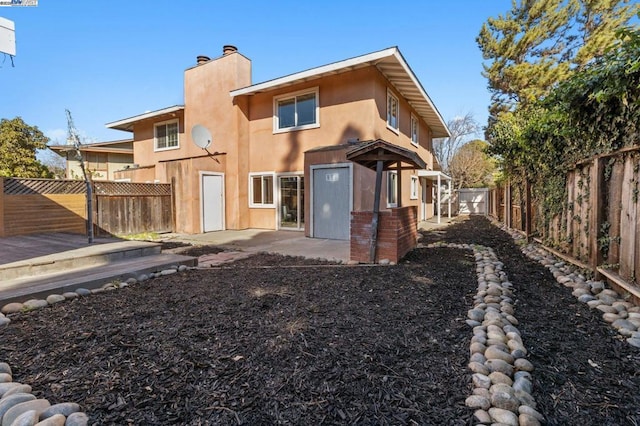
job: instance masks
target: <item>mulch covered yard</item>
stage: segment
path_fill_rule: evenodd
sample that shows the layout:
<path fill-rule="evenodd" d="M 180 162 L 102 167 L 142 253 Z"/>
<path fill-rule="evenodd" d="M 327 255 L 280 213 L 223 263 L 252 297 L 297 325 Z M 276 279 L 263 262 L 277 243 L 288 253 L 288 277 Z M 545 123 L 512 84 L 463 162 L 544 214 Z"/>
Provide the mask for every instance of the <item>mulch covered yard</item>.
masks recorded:
<path fill-rule="evenodd" d="M 35 396 L 57 402 L 79 402 L 95 424 L 468 424 L 473 424 L 472 411 L 463 404 L 471 392 L 471 373 L 467 368 L 471 330 L 464 322 L 477 287 L 472 253 L 450 248 L 416 249 L 398 266 L 361 266 L 309 265 L 309 260 L 260 254 L 225 268 L 177 273 L 126 288 L 58 304 L 36 311 L 12 316 L 12 323 L 0 330 L 0 360 L 12 365 L 15 380 L 32 385 Z M 535 400 L 550 424 L 640 425 L 640 351 L 621 341 L 597 313 L 580 303 L 541 266 L 524 257 L 509 236 L 479 217 L 424 236 L 424 241 L 471 242 L 494 247 L 516 291 L 516 315 L 530 359 L 537 369 L 533 372 Z"/>

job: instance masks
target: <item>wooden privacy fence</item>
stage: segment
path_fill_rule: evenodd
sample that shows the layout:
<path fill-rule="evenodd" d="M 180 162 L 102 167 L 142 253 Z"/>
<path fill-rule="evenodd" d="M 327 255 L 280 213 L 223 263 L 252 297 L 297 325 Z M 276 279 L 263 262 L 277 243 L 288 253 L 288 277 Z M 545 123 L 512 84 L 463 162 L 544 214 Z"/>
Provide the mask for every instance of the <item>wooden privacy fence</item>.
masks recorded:
<path fill-rule="evenodd" d="M 0 237 L 51 232 L 65 232 L 87 234 L 87 218 L 86 185 L 84 181 L 73 180 L 0 178 Z M 99 235 L 129 234 L 147 232 L 171 232 L 173 228 L 173 205 L 172 188 L 170 184 L 143 184 L 123 182 L 93 182 L 93 212 L 94 234 Z"/>
<path fill-rule="evenodd" d="M 542 211 L 543 206 L 537 206 L 531 197 L 525 197 L 522 221 L 516 215 L 520 209 L 514 209 L 516 202 L 509 186 L 492 190 L 492 200 L 503 200 L 490 203 L 491 214 L 512 228 L 526 232 L 528 237 L 537 237 L 544 244 L 580 266 L 591 270 L 597 275 L 603 275 L 616 286 L 632 294 L 640 302 L 640 288 L 638 284 L 640 276 L 640 212 L 638 207 L 640 171 L 640 147 L 636 146 L 614 152 L 600 155 L 578 163 L 567 175 L 565 192 L 566 196 L 561 213 L 545 220 Z"/>

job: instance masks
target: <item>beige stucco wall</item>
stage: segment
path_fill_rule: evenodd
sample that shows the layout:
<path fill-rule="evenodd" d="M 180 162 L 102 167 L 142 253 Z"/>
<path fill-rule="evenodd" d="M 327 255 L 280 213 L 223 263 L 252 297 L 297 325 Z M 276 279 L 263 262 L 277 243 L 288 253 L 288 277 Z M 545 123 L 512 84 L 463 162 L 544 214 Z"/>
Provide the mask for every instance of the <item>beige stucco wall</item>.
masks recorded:
<path fill-rule="evenodd" d="M 251 85 L 251 62 L 239 53 L 232 53 L 186 70 L 184 84 L 185 110 L 135 123 L 134 129 L 134 159 L 141 169 L 117 172 L 116 176 L 122 178 L 130 177 L 134 181 L 157 180 L 167 184 L 173 177 L 180 184 L 175 188 L 176 218 L 176 232 L 201 232 L 200 171 L 224 173 L 225 193 L 225 225 L 227 229 L 261 228 L 275 229 L 277 217 L 275 208 L 249 208 L 249 173 L 264 172 L 277 173 L 305 171 L 305 152 L 319 146 L 338 145 L 357 138 L 361 141 L 379 138 L 415 151 L 432 169 L 431 136 L 427 125 L 420 119 L 420 147 L 410 143 L 410 106 L 395 92 L 400 102 L 400 130 L 397 134 L 386 127 L 386 107 L 388 82 L 376 67 L 367 67 L 249 96 L 230 97 L 229 91 Z M 320 127 L 311 129 L 273 133 L 274 97 L 316 87 L 318 91 Z M 179 149 L 154 152 L 154 125 L 171 119 L 179 119 Z M 363 168 L 353 175 L 360 190 L 354 192 L 354 207 L 365 209 L 373 202 L 374 173 Z M 213 142 L 208 152 L 216 154 L 211 157 L 191 141 L 191 128 L 197 124 L 204 125 L 211 133 Z M 417 200 L 410 200 L 410 175 L 417 175 L 417 171 L 402 171 L 402 205 L 419 205 L 420 196 Z M 381 208 L 386 209 L 386 177 L 384 178 Z M 305 203 L 308 203 L 309 182 L 305 182 Z"/>

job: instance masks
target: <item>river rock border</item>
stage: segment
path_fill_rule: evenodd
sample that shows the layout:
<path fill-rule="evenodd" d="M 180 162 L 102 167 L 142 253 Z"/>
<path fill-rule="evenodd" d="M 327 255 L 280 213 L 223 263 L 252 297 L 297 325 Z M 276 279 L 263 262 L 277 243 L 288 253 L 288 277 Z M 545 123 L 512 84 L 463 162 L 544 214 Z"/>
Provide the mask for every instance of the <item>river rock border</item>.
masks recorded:
<path fill-rule="evenodd" d="M 525 237 L 517 231 L 508 228 L 503 224 L 493 221 L 492 223 L 510 235 L 515 241 L 521 245 L 521 251 L 529 258 L 542 264 L 551 272 L 558 283 L 572 289 L 572 293 L 580 302 L 585 303 L 592 309 L 596 309 L 602 312 L 602 317 L 604 321 L 610 324 L 627 343 L 640 349 L 640 308 L 612 289 L 607 287 L 604 281 L 588 280 L 580 269 L 559 259 L 536 243 L 526 243 Z"/>
<path fill-rule="evenodd" d="M 535 400 L 531 394 L 533 387 L 531 373 L 534 369 L 532 363 L 526 359 L 527 351 L 523 343 L 520 332 L 517 328 L 518 322 L 515 316 L 512 284 L 508 281 L 506 273 L 502 270 L 504 265 L 499 260 L 493 249 L 481 245 L 441 243 L 428 244 L 427 248 L 444 247 L 471 250 L 475 257 L 478 285 L 473 308 L 468 311 L 466 323 L 473 328 L 473 335 L 470 346 L 470 358 L 468 367 L 472 372 L 473 391 L 464 403 L 469 407 L 475 409 L 474 416 L 478 424 L 500 424 L 514 426 L 535 426 L 544 423 L 544 416 L 537 411 Z"/>
<path fill-rule="evenodd" d="M 0 361 L 0 425 L 17 426 L 85 426 L 89 424 L 89 416 L 81 410 L 79 404 L 67 402 L 51 405 L 49 401 L 44 399 L 38 399 L 33 395 L 31 386 L 13 381 L 11 367 L 6 363 Z M 99 293 L 125 288 L 132 284 L 163 276 L 185 271 L 190 268 L 185 265 L 173 265 L 167 269 L 149 274 L 142 274 L 135 278 L 130 278 L 123 282 L 113 281 L 105 284 L 98 288 L 91 290 L 84 288 L 78 288 L 74 291 L 61 294 L 52 294 L 43 299 L 30 299 L 23 303 L 14 302 L 4 305 L 0 310 L 0 327 L 8 325 L 11 321 L 10 314 L 38 309 L 68 300 Z"/>

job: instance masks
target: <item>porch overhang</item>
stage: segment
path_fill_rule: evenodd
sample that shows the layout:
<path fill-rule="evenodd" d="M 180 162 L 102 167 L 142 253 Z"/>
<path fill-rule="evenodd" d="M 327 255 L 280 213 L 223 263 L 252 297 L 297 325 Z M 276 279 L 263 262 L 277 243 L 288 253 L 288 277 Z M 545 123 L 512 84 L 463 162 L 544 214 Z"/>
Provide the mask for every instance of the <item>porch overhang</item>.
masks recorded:
<path fill-rule="evenodd" d="M 448 184 L 447 194 L 448 212 L 448 218 L 451 219 L 451 186 L 452 178 L 444 173 L 440 171 L 426 170 L 418 170 L 418 177 L 425 178 L 437 182 L 437 223 L 440 224 L 441 222 L 441 208 L 442 200 L 440 188 L 443 181 L 446 181 Z"/>
<path fill-rule="evenodd" d="M 416 152 L 403 148 L 380 139 L 376 140 L 368 141 L 360 143 L 353 149 L 346 153 L 346 159 L 352 161 L 370 169 L 376 170 L 378 161 L 382 161 L 384 171 L 390 170 L 423 169 L 426 167 L 426 163 Z"/>

